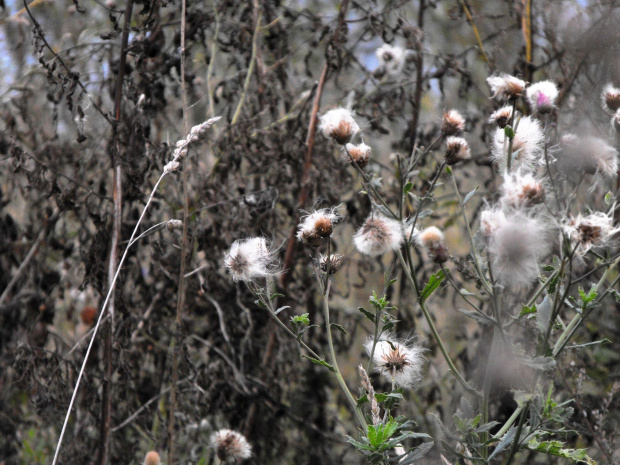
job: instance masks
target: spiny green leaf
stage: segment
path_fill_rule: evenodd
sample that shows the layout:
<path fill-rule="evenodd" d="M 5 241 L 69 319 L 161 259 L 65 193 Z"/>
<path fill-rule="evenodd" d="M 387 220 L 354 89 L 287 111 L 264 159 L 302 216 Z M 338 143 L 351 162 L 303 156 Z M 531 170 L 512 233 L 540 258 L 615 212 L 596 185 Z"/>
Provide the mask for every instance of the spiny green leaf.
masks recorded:
<path fill-rule="evenodd" d="M 296 324 L 310 325 L 310 321 L 308 317 L 309 313 L 304 313 L 304 314 L 296 316 L 291 317 L 291 321 Z"/>
<path fill-rule="evenodd" d="M 442 281 L 445 277 L 443 270 L 441 270 L 429 277 L 429 281 L 424 288 L 421 293 L 420 298 L 420 303 L 423 304 L 432 294 L 440 285 Z"/>
<path fill-rule="evenodd" d="M 537 312 L 537 308 L 535 304 L 534 303 L 531 307 L 523 306 L 523 307 L 518 317 L 519 318 L 521 318 L 523 316 Z"/>

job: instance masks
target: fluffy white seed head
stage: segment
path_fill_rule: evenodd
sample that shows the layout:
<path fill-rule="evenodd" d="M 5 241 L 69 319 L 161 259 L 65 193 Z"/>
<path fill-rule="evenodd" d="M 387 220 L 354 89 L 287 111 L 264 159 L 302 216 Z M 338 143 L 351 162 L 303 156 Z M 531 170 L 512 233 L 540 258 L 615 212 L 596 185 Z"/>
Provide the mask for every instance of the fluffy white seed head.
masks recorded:
<path fill-rule="evenodd" d="M 217 455 L 220 460 L 227 463 L 235 463 L 240 462 L 251 457 L 252 453 L 252 448 L 244 436 L 238 432 L 227 429 L 222 429 L 211 435 L 210 440 L 211 447 L 215 449 Z"/>
<path fill-rule="evenodd" d="M 510 215 L 506 215 L 505 220 L 490 236 L 488 249 L 492 258 L 493 273 L 500 283 L 506 287 L 516 290 L 529 285 L 537 278 L 539 273 L 538 264 L 538 258 L 547 250 L 548 236 L 547 228 L 541 220 L 527 216 L 518 212 Z"/>
<path fill-rule="evenodd" d="M 420 232 L 416 239 L 418 244 L 422 246 L 427 249 L 433 249 L 443 244 L 444 236 L 441 230 L 434 226 L 432 226 L 427 228 Z"/>
<path fill-rule="evenodd" d="M 500 200 L 501 205 L 507 208 L 516 208 L 531 207 L 535 205 L 543 203 L 545 199 L 545 189 L 541 181 L 537 180 L 532 174 L 515 172 L 515 173 L 504 175 L 504 182 L 501 189 L 502 193 Z"/>
<path fill-rule="evenodd" d="M 620 133 L 620 109 L 618 109 L 614 114 L 614 115 L 611 120 L 611 125 L 617 133 Z"/>
<path fill-rule="evenodd" d="M 509 99 L 515 99 L 521 96 L 524 90 L 526 84 L 523 80 L 507 74 L 502 74 L 498 75 L 494 75 L 487 78 L 487 82 L 493 93 L 493 97 L 500 100 Z"/>
<path fill-rule="evenodd" d="M 593 174 L 601 173 L 605 176 L 615 176 L 618 170 L 618 153 L 615 149 L 600 138 L 589 136 L 578 136 L 571 134 L 567 134 L 561 138 L 560 151 L 557 156 L 557 162 L 560 169 L 568 174 L 574 174 L 581 175 L 582 173 Z"/>
<path fill-rule="evenodd" d="M 235 241 L 232 245 L 230 250 L 226 256 L 224 262 L 225 266 L 231 274 L 235 281 L 251 281 L 258 278 L 263 278 L 276 275 L 279 271 L 273 254 L 269 249 L 266 239 L 262 237 L 257 237 Z"/>
<path fill-rule="evenodd" d="M 498 127 L 502 129 L 505 128 L 510 121 L 512 117 L 512 112 L 513 110 L 511 104 L 498 109 L 489 117 L 488 124 L 497 124 Z"/>
<path fill-rule="evenodd" d="M 346 148 L 345 155 L 347 160 L 351 162 L 355 162 L 360 168 L 364 168 L 368 164 L 370 157 L 371 147 L 364 143 L 356 145 L 347 143 L 345 147 Z"/>
<path fill-rule="evenodd" d="M 344 108 L 338 108 L 327 111 L 324 115 L 320 116 L 320 123 L 319 128 L 326 138 L 335 140 L 339 144 L 343 145 L 349 142 L 353 136 L 360 130 L 359 126 L 354 119 L 352 111 Z"/>
<path fill-rule="evenodd" d="M 506 222 L 506 215 L 501 209 L 493 208 L 492 209 L 482 210 L 480 217 L 480 230 L 483 237 L 487 240 L 491 238 L 496 231 L 503 227 Z"/>
<path fill-rule="evenodd" d="M 331 236 L 333 229 L 333 225 L 341 220 L 342 216 L 337 213 L 338 205 L 337 207 L 320 209 L 302 217 L 298 226 L 297 239 L 312 246 L 318 246 L 321 238 L 325 238 Z"/>
<path fill-rule="evenodd" d="M 601 96 L 602 100 L 603 107 L 609 111 L 616 112 L 620 107 L 620 89 L 615 87 L 611 84 L 608 84 L 604 89 Z"/>
<path fill-rule="evenodd" d="M 375 53 L 378 59 L 380 64 L 389 75 L 396 75 L 401 73 L 405 64 L 406 54 L 405 50 L 401 47 L 384 44 L 377 49 Z"/>
<path fill-rule="evenodd" d="M 444 242 L 444 235 L 437 227 L 432 226 L 425 229 L 418 234 L 416 241 L 418 244 L 425 248 L 431 259 L 436 263 L 446 263 L 449 259 L 449 254 Z"/>
<path fill-rule="evenodd" d="M 580 214 L 576 218 L 572 218 L 565 223 L 563 227 L 565 232 L 577 248 L 578 253 L 584 254 L 589 250 L 594 247 L 604 246 L 616 234 L 620 231 L 620 227 L 613 228 L 613 219 L 609 216 L 601 212 L 596 212 L 585 217 Z"/>
<path fill-rule="evenodd" d="M 450 110 L 444 113 L 441 125 L 441 131 L 444 136 L 452 136 L 457 134 L 463 131 L 465 127 L 465 120 L 463 116 L 456 110 Z"/>
<path fill-rule="evenodd" d="M 398 250 L 404 238 L 402 224 L 398 221 L 391 219 L 379 214 L 371 214 L 354 236 L 353 240 L 356 247 L 363 254 L 374 256 L 381 255 L 391 250 Z"/>
<path fill-rule="evenodd" d="M 455 137 L 451 136 L 446 139 L 446 148 L 445 157 L 447 165 L 454 165 L 460 162 L 465 161 L 471 158 L 470 148 L 468 142 L 464 138 L 460 137 Z"/>
<path fill-rule="evenodd" d="M 554 82 L 546 81 L 539 82 L 530 86 L 526 90 L 526 96 L 530 106 L 536 112 L 543 114 L 549 113 L 553 111 L 558 94 L 558 90 Z"/>
<path fill-rule="evenodd" d="M 522 117 L 519 122 L 515 134 L 512 146 L 512 151 L 515 162 L 520 162 L 522 166 L 527 166 L 541 162 L 540 156 L 543 150 L 544 133 L 539 122 L 531 117 Z M 495 162 L 502 166 L 506 163 L 506 153 L 510 144 L 506 137 L 503 129 L 497 128 L 493 138 L 491 152 Z"/>
<path fill-rule="evenodd" d="M 160 465 L 160 458 L 159 454 L 155 451 L 151 451 L 147 453 L 144 461 L 144 465 Z"/>
<path fill-rule="evenodd" d="M 376 370 L 391 381 L 395 382 L 399 386 L 405 388 L 410 388 L 421 380 L 425 359 L 423 355 L 425 349 L 412 343 L 408 343 L 397 339 L 390 334 L 385 334 L 380 337 L 375 346 L 372 360 Z M 364 345 L 369 357 L 372 351 L 373 339 L 371 336 Z"/>

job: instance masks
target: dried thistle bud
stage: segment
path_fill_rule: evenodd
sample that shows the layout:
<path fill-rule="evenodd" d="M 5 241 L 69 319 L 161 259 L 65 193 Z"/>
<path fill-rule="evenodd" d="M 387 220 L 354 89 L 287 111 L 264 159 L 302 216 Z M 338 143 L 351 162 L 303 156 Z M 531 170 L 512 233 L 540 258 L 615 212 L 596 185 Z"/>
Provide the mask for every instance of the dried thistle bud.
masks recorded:
<path fill-rule="evenodd" d="M 359 126 L 354 119 L 352 111 L 344 108 L 337 108 L 329 111 L 320 117 L 320 123 L 319 128 L 326 138 L 335 140 L 339 144 L 344 145 L 349 142 L 354 135 L 360 130 Z"/>
<path fill-rule="evenodd" d="M 467 142 L 464 138 L 458 137 L 448 137 L 446 140 L 446 145 L 445 160 L 448 165 L 454 165 L 460 162 L 470 159 L 471 157 L 469 146 Z"/>
<path fill-rule="evenodd" d="M 535 111 L 541 114 L 547 114 L 553 111 L 558 94 L 558 90 L 554 82 L 548 81 L 542 81 L 528 87 L 526 91 L 526 96 L 531 108 Z"/>
<path fill-rule="evenodd" d="M 172 172 L 177 170 L 180 168 L 180 164 L 178 161 L 174 160 L 172 160 L 164 166 L 164 170 L 163 168 L 164 173 Z"/>
<path fill-rule="evenodd" d="M 616 88 L 611 84 L 608 84 L 604 89 L 602 93 L 602 97 L 603 107 L 608 110 L 614 113 L 620 109 L 620 89 Z"/>
<path fill-rule="evenodd" d="M 447 262 L 449 259 L 449 254 L 444 242 L 444 234 L 436 227 L 432 226 L 420 232 L 416 239 L 417 242 L 426 249 L 430 258 L 436 263 L 441 264 Z"/>
<path fill-rule="evenodd" d="M 251 457 L 252 453 L 252 448 L 243 435 L 235 431 L 227 429 L 222 429 L 212 434 L 210 438 L 211 447 L 215 449 L 217 457 L 221 460 L 228 463 L 234 463 L 242 461 Z"/>
<path fill-rule="evenodd" d="M 512 117 L 512 106 L 504 106 L 493 113 L 490 117 L 488 121 L 490 124 L 494 123 L 498 125 L 499 128 L 503 129 L 507 126 L 510 121 Z"/>
<path fill-rule="evenodd" d="M 565 224 L 563 229 L 573 242 L 578 245 L 578 253 L 584 254 L 593 247 L 604 246 L 611 237 L 620 231 L 620 227 L 613 229 L 613 219 L 609 216 L 601 212 L 596 212 L 587 216 L 578 215 L 576 218 L 572 218 Z"/>
<path fill-rule="evenodd" d="M 398 385 L 404 388 L 409 388 L 421 380 L 422 376 L 422 370 L 425 359 L 423 355 L 424 349 L 414 344 L 399 340 L 390 334 L 383 334 L 375 346 L 373 357 L 373 362 L 380 373 L 384 376 L 390 379 Z M 373 337 L 371 336 L 364 345 L 369 355 L 371 354 L 373 343 Z"/>
<path fill-rule="evenodd" d="M 169 231 L 180 230 L 184 229 L 183 228 L 183 224 L 182 220 L 174 219 L 172 219 L 167 222 L 166 226 Z"/>
<path fill-rule="evenodd" d="M 515 173 L 504 176 L 504 183 L 502 186 L 502 196 L 499 202 L 506 207 L 512 208 L 531 207 L 544 202 L 546 195 L 545 189 L 542 183 L 535 178 L 532 174 L 528 173 L 523 174 L 519 173 Z"/>
<path fill-rule="evenodd" d="M 322 238 L 316 231 L 313 230 L 309 231 L 303 231 L 297 233 L 297 237 L 299 241 L 311 247 L 315 248 L 320 246 Z"/>
<path fill-rule="evenodd" d="M 228 269 L 235 281 L 251 281 L 256 278 L 262 278 L 277 275 L 279 271 L 273 252 L 269 250 L 267 242 L 262 236 L 248 239 L 235 241 L 232 245 L 230 250 L 226 256 L 224 262 L 225 267 Z"/>
<path fill-rule="evenodd" d="M 449 110 L 448 112 L 444 113 L 441 125 L 441 131 L 444 136 L 452 136 L 459 133 L 463 131 L 465 126 L 465 120 L 459 112 L 455 110 Z"/>
<path fill-rule="evenodd" d="M 508 99 L 512 100 L 521 97 L 525 88 L 526 82 L 513 76 L 506 74 L 499 75 L 494 75 L 487 78 L 487 81 L 493 93 L 493 98 L 502 99 Z"/>
<path fill-rule="evenodd" d="M 350 157 L 349 159 L 352 163 L 356 163 L 360 168 L 364 168 L 368 164 L 370 156 L 371 151 L 371 147 L 363 143 L 356 145 L 347 143 L 345 147 L 347 152 Z"/>
<path fill-rule="evenodd" d="M 404 239 L 403 228 L 402 224 L 398 221 L 384 217 L 383 215 L 375 214 L 368 217 L 365 222 L 355 235 L 353 239 L 356 247 L 361 253 L 372 256 L 381 255 L 391 250 L 398 250 Z"/>
<path fill-rule="evenodd" d="M 341 220 L 342 216 L 335 211 L 340 207 L 337 206 L 330 209 L 326 208 L 317 210 L 307 215 L 303 216 L 298 227 L 297 238 L 298 240 L 311 245 L 316 242 L 315 238 L 325 238 L 331 236 L 333 229 L 333 225 Z"/>
<path fill-rule="evenodd" d="M 155 451 L 151 451 L 147 453 L 144 461 L 144 465 L 160 465 L 160 458 L 159 454 Z"/>
<path fill-rule="evenodd" d="M 319 259 L 319 266 L 321 271 L 325 273 L 334 274 L 339 270 L 342 265 L 344 260 L 344 256 L 340 254 L 332 254 L 329 256 L 321 255 Z"/>

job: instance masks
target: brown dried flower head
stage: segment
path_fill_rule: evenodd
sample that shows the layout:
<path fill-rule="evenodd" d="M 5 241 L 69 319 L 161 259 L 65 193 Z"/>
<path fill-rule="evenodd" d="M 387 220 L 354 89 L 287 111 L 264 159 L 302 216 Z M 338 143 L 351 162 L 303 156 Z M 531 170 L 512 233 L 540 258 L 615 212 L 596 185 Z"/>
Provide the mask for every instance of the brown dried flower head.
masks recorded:
<path fill-rule="evenodd" d="M 363 143 L 356 145 L 347 143 L 345 147 L 346 149 L 346 153 L 350 156 L 349 160 L 356 163 L 360 168 L 364 168 L 368 164 L 370 156 L 371 151 L 371 147 Z"/>
<path fill-rule="evenodd" d="M 144 465 L 160 465 L 160 458 L 159 454 L 155 451 L 151 451 L 147 453 L 144 461 Z"/>
<path fill-rule="evenodd" d="M 344 256 L 340 254 L 331 254 L 329 257 L 325 255 L 321 255 L 319 259 L 319 266 L 321 271 L 325 273 L 334 274 L 339 270 L 342 265 L 344 260 Z"/>
<path fill-rule="evenodd" d="M 620 107 L 620 89 L 614 87 L 609 83 L 605 88 L 602 93 L 602 97 L 603 107 L 610 111 L 615 113 Z"/>
<path fill-rule="evenodd" d="M 522 96 L 525 88 L 526 82 L 514 76 L 506 74 L 488 76 L 487 81 L 493 93 L 493 98 L 502 99 L 516 99 Z"/>
<path fill-rule="evenodd" d="M 495 111 L 490 117 L 488 121 L 490 124 L 494 123 L 498 125 L 499 128 L 503 129 L 507 126 L 510 121 L 512 117 L 512 106 L 508 105 L 501 108 Z"/>
<path fill-rule="evenodd" d="M 441 131 L 444 136 L 452 136 L 457 134 L 463 131 L 465 126 L 465 120 L 459 112 L 455 110 L 449 110 L 448 112 L 444 113 L 441 126 Z"/>
<path fill-rule="evenodd" d="M 326 138 L 332 139 L 343 146 L 350 141 L 353 136 L 360 130 L 359 126 L 354 119 L 352 111 L 344 108 L 337 108 L 327 112 L 320 117 L 320 124 L 319 128 Z"/>
<path fill-rule="evenodd" d="M 446 141 L 446 148 L 445 157 L 447 165 L 454 165 L 460 162 L 470 159 L 471 157 L 469 146 L 467 142 L 464 138 L 458 137 L 448 137 Z"/>
<path fill-rule="evenodd" d="M 214 448 L 219 459 L 228 463 L 236 463 L 242 461 L 251 457 L 252 453 L 252 448 L 243 435 L 235 431 L 227 429 L 222 429 L 211 435 L 210 442 L 212 447 Z"/>

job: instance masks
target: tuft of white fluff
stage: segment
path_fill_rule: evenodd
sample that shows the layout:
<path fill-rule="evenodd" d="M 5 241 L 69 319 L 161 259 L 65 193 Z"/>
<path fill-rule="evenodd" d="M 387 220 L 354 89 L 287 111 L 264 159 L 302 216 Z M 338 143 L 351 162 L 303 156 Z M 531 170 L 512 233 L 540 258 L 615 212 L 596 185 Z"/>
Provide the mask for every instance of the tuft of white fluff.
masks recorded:
<path fill-rule="evenodd" d="M 493 97 L 501 100 L 506 99 L 517 98 L 521 96 L 526 84 L 523 80 L 507 74 L 500 74 L 498 75 L 494 75 L 487 78 L 487 82 L 493 93 Z"/>
<path fill-rule="evenodd" d="M 482 211 L 480 217 L 480 230 L 483 237 L 487 240 L 491 238 L 496 231 L 503 227 L 506 222 L 506 216 L 504 212 L 500 209 L 495 208 L 491 208 Z"/>
<path fill-rule="evenodd" d="M 325 208 L 317 210 L 302 217 L 299 225 L 298 226 L 297 239 L 301 241 L 308 235 L 317 235 L 321 237 L 329 237 L 332 233 L 333 224 L 337 223 L 342 220 L 343 217 L 337 213 L 337 210 L 341 205 L 331 208 Z"/>
<path fill-rule="evenodd" d="M 423 355 L 425 349 L 413 343 L 400 340 L 388 333 L 381 336 L 377 342 L 372 357 L 372 361 L 377 371 L 394 383 L 403 388 L 410 388 L 422 379 L 423 369 L 425 358 Z M 370 357 L 373 344 L 373 338 L 372 336 L 365 342 L 364 347 Z"/>
<path fill-rule="evenodd" d="M 250 458 L 252 454 L 252 448 L 245 437 L 241 434 L 235 431 L 227 429 L 222 429 L 210 435 L 210 444 L 212 448 L 214 448 L 218 457 L 221 461 L 229 463 L 230 462 L 235 463 Z"/>
<path fill-rule="evenodd" d="M 579 136 L 572 134 L 567 134 L 561 138 L 560 151 L 557 156 L 557 162 L 560 169 L 568 174 L 576 174 L 581 175 L 582 173 L 593 174 L 601 173 L 606 176 L 611 177 L 616 176 L 618 169 L 618 152 L 603 140 L 599 138 L 591 136 Z"/>
<path fill-rule="evenodd" d="M 234 281 L 251 281 L 257 278 L 264 278 L 269 276 L 273 276 L 279 273 L 275 261 L 274 255 L 269 249 L 266 239 L 262 237 L 257 237 L 235 241 L 232 245 L 224 260 L 224 264 L 231 274 Z"/>
<path fill-rule="evenodd" d="M 607 110 L 612 112 L 616 112 L 620 107 L 620 89 L 616 88 L 611 83 L 606 85 L 601 95 L 602 102 L 603 108 Z"/>
<path fill-rule="evenodd" d="M 390 219 L 380 214 L 371 214 L 354 236 L 353 240 L 356 247 L 361 253 L 372 256 L 376 256 L 381 255 L 391 250 L 398 250 L 404 238 L 402 223 L 396 220 Z"/>
<path fill-rule="evenodd" d="M 584 254 L 592 248 L 606 245 L 612 237 L 620 231 L 620 227 L 613 228 L 613 218 L 601 212 L 596 212 L 584 217 L 580 213 L 576 218 L 572 218 L 563 224 L 563 229 L 576 247 L 579 254 Z"/>
<path fill-rule="evenodd" d="M 516 290 L 531 284 L 539 276 L 538 257 L 547 250 L 547 227 L 540 219 L 529 217 L 521 213 L 517 212 L 505 216 L 505 220 L 497 225 L 497 229 L 490 234 L 488 250 L 492 258 L 493 272 L 499 283 L 508 288 Z"/>
<path fill-rule="evenodd" d="M 526 96 L 531 108 L 540 113 L 548 113 L 553 110 L 558 94 L 558 90 L 555 84 L 551 81 L 545 80 L 529 86 L 526 90 Z"/>
<path fill-rule="evenodd" d="M 353 117 L 353 113 L 351 110 L 344 108 L 337 108 L 328 111 L 324 115 L 320 116 L 320 123 L 319 128 L 326 138 L 335 140 L 338 143 L 343 145 L 349 142 L 352 137 L 360 130 L 359 126 Z"/>
<path fill-rule="evenodd" d="M 493 113 L 492 113 L 487 122 L 490 124 L 496 123 L 502 129 L 509 123 L 512 117 L 512 112 L 513 110 L 511 105 L 500 108 Z"/>
<path fill-rule="evenodd" d="M 519 122 L 515 134 L 512 146 L 512 150 L 515 162 L 520 162 L 522 166 L 525 165 L 537 164 L 542 162 L 540 156 L 543 150 L 544 133 L 539 122 L 531 117 L 522 117 Z M 495 162 L 502 166 L 506 163 L 506 154 L 509 144 L 503 129 L 497 128 L 493 137 L 491 153 Z M 506 150 L 503 146 L 506 139 Z"/>
<path fill-rule="evenodd" d="M 388 74 L 395 75 L 400 74 L 402 71 L 405 63 L 406 53 L 404 49 L 400 47 L 388 44 L 384 44 L 377 49 L 375 53 L 379 61 L 380 65 L 384 67 Z"/>
<path fill-rule="evenodd" d="M 425 229 L 419 233 L 416 239 L 417 243 L 425 248 L 430 250 L 435 249 L 439 246 L 443 244 L 444 236 L 441 230 L 434 226 L 432 226 Z"/>
<path fill-rule="evenodd" d="M 545 190 L 542 182 L 538 180 L 530 173 L 516 172 L 504 175 L 504 182 L 501 188 L 502 192 L 500 199 L 500 204 L 506 208 L 517 208 L 530 207 L 542 203 L 545 199 Z"/>

